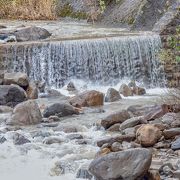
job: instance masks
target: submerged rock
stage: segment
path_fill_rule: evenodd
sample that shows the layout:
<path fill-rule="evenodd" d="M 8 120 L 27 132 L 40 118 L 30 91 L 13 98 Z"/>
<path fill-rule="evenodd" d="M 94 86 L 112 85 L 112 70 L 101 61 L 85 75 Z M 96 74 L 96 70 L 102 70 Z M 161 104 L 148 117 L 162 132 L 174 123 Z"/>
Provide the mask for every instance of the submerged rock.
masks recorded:
<path fill-rule="evenodd" d="M 69 101 L 71 105 L 77 107 L 81 108 L 82 107 L 97 106 L 102 106 L 104 102 L 104 97 L 103 93 L 93 90 L 91 91 L 87 91 L 80 94 L 70 99 L 70 101 Z"/>
<path fill-rule="evenodd" d="M 14 109 L 13 112 L 12 117 L 9 121 L 8 124 L 13 125 L 28 125 L 37 124 L 41 122 L 42 121 L 42 117 L 38 104 L 33 100 L 30 100 L 26 101 L 17 105 Z"/>
<path fill-rule="evenodd" d="M 73 82 L 69 82 L 67 86 L 67 90 L 70 91 L 76 91 L 76 88 Z"/>
<path fill-rule="evenodd" d="M 113 125 L 119 123 L 121 123 L 130 118 L 130 113 L 129 115 L 128 111 L 124 110 L 123 111 L 117 112 L 112 114 L 108 116 L 102 120 L 101 121 L 101 125 L 106 129 L 107 129 Z"/>
<path fill-rule="evenodd" d="M 148 124 L 147 125 L 143 125 L 138 129 L 136 133 L 136 137 L 138 141 L 142 146 L 147 147 L 154 146 L 152 145 L 156 144 L 161 137 L 162 136 L 162 132 L 154 125 Z"/>
<path fill-rule="evenodd" d="M 16 85 L 0 85 L 0 105 L 5 105 L 13 107 L 22 102 L 26 100 L 27 100 L 27 96 L 25 90 L 20 87 Z"/>
<path fill-rule="evenodd" d="M 24 136 L 18 133 L 14 133 L 16 134 L 13 136 L 13 141 L 15 145 L 21 145 L 32 142 L 29 140 Z"/>
<path fill-rule="evenodd" d="M 55 104 L 48 106 L 50 107 L 45 108 L 44 113 L 43 111 L 43 115 L 46 119 L 47 118 L 51 116 L 54 116 L 55 115 L 59 117 L 70 116 L 68 115 L 78 114 L 78 110 L 77 112 L 76 109 L 72 106 L 68 104 L 55 103 Z"/>
<path fill-rule="evenodd" d="M 56 143 L 60 144 L 60 143 L 64 142 L 64 139 L 63 139 L 59 137 L 46 137 L 43 141 L 44 144 L 46 144 L 50 145 Z"/>
<path fill-rule="evenodd" d="M 105 97 L 105 102 L 112 102 L 117 101 L 121 99 L 122 99 L 119 92 L 113 88 L 109 88 Z"/>
<path fill-rule="evenodd" d="M 134 87 L 133 88 L 133 94 L 138 95 L 142 95 L 146 94 L 146 90 L 145 89 L 141 87 L 136 86 Z"/>
<path fill-rule="evenodd" d="M 13 112 L 13 109 L 11 107 L 7 106 L 0 106 L 0 113 L 9 113 Z"/>
<path fill-rule="evenodd" d="M 139 178 L 142 178 L 147 172 L 150 166 L 152 158 L 152 155 L 150 151 L 146 149 L 140 148 L 136 148 L 138 149 L 132 149 L 124 151 L 111 153 L 98 158 L 92 161 L 89 167 L 89 171 L 98 179 L 104 180 L 108 180 L 113 179 L 113 180 L 126 179 L 131 180 Z"/>
<path fill-rule="evenodd" d="M 0 144 L 2 144 L 6 141 L 8 140 L 4 137 L 5 136 L 0 135 Z"/>

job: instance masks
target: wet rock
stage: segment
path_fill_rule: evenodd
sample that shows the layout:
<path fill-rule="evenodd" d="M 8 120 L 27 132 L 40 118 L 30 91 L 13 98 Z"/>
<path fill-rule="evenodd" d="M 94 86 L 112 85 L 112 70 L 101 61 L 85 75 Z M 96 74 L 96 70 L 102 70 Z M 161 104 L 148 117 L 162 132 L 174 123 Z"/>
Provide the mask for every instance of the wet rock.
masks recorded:
<path fill-rule="evenodd" d="M 77 139 L 75 142 L 80 145 L 84 145 L 92 143 L 89 141 L 91 140 L 85 139 Z"/>
<path fill-rule="evenodd" d="M 65 141 L 63 140 L 65 139 L 63 139 L 59 137 L 48 137 L 44 139 L 43 142 L 45 144 L 51 145 L 52 144 L 56 143 L 60 144 Z"/>
<path fill-rule="evenodd" d="M 51 123 L 47 122 L 49 123 L 43 123 L 42 126 L 45 127 L 58 127 L 59 123 Z"/>
<path fill-rule="evenodd" d="M 3 25 L 0 25 L 0 29 L 4 29 L 8 27 L 5 26 Z"/>
<path fill-rule="evenodd" d="M 122 144 L 118 142 L 114 142 L 111 146 L 111 151 L 114 152 L 122 151 L 123 149 Z"/>
<path fill-rule="evenodd" d="M 40 123 L 42 121 L 42 117 L 38 104 L 33 100 L 29 100 L 27 101 L 26 101 L 17 105 L 14 109 L 13 112 L 12 117 L 9 121 L 8 124 L 11 125 L 31 125 Z"/>
<path fill-rule="evenodd" d="M 4 137 L 5 136 L 0 135 L 0 144 L 2 144 L 6 141 L 8 140 Z"/>
<path fill-rule="evenodd" d="M 78 171 L 76 175 L 76 178 L 84 179 L 91 180 L 93 178 L 92 174 L 88 171 L 88 167 L 86 166 L 82 166 Z"/>
<path fill-rule="evenodd" d="M 133 94 L 138 95 L 142 95 L 146 94 L 146 90 L 145 89 L 141 87 L 136 86 L 134 87 L 133 88 Z"/>
<path fill-rule="evenodd" d="M 176 136 L 180 135 L 180 128 L 170 128 L 172 129 L 164 130 L 163 132 L 163 136 L 164 134 L 165 139 L 172 139 Z"/>
<path fill-rule="evenodd" d="M 165 148 L 166 149 L 170 148 L 170 143 L 164 142 L 159 142 L 155 144 L 154 147 L 154 148 L 159 149 Z"/>
<path fill-rule="evenodd" d="M 48 106 L 50 107 L 45 108 L 44 113 L 43 111 L 43 115 L 46 119 L 47 118 L 51 116 L 54 116 L 55 115 L 59 117 L 69 116 L 74 114 L 78 114 L 78 113 L 74 107 L 68 104 L 55 103 L 55 104 Z"/>
<path fill-rule="evenodd" d="M 148 124 L 147 125 L 143 125 L 138 129 L 136 133 L 136 137 L 138 141 L 142 146 L 147 147 L 154 146 L 152 145 L 156 144 L 161 137 L 162 136 L 162 132 L 156 127 L 154 125 Z"/>
<path fill-rule="evenodd" d="M 132 88 L 137 86 L 135 81 L 133 79 L 128 85 L 128 87 Z"/>
<path fill-rule="evenodd" d="M 173 142 L 172 141 L 171 149 L 174 150 L 180 150 L 180 137 L 178 138 Z"/>
<path fill-rule="evenodd" d="M 36 86 L 38 89 L 40 93 L 45 93 L 46 82 L 37 81 L 33 82 L 37 85 Z"/>
<path fill-rule="evenodd" d="M 16 145 L 21 145 L 32 142 L 29 140 L 24 136 L 18 133 L 15 133 L 13 137 L 13 143 Z"/>
<path fill-rule="evenodd" d="M 5 105 L 13 107 L 18 104 L 26 100 L 27 100 L 27 96 L 25 91 L 20 87 L 16 85 L 0 85 L 0 105 Z"/>
<path fill-rule="evenodd" d="M 160 168 L 159 171 L 161 175 L 165 175 L 168 176 L 173 174 L 174 168 L 172 164 L 170 163 L 165 163 L 167 164 L 163 164 Z"/>
<path fill-rule="evenodd" d="M 54 97 L 63 96 L 60 92 L 54 89 L 47 89 L 47 97 Z"/>
<path fill-rule="evenodd" d="M 72 106 L 81 108 L 82 107 L 98 106 L 102 106 L 104 103 L 104 97 L 103 93 L 93 90 L 91 91 L 87 91 L 80 94 L 70 99 L 70 101 L 69 101 Z"/>
<path fill-rule="evenodd" d="M 102 148 L 104 149 L 100 149 L 99 153 L 98 151 L 95 157 L 98 158 L 96 157 L 100 157 L 108 154 L 111 153 L 111 149 L 109 148 Z"/>
<path fill-rule="evenodd" d="M 113 125 L 108 128 L 107 130 L 110 131 L 114 132 L 115 131 L 119 131 L 120 125 L 120 123 L 117 123 Z"/>
<path fill-rule="evenodd" d="M 136 126 L 136 125 L 144 123 L 143 118 L 145 117 L 141 116 L 139 117 L 135 117 L 128 119 L 123 122 L 122 123 L 120 126 L 120 130 L 124 130 L 124 129 Z"/>
<path fill-rule="evenodd" d="M 171 125 L 174 121 L 175 121 L 177 117 L 176 113 L 168 113 L 163 116 L 161 121 L 164 123 L 169 125 L 170 127 Z"/>
<path fill-rule="evenodd" d="M 50 176 L 59 176 L 63 174 L 65 174 L 65 169 L 66 169 L 64 164 L 58 161 L 59 162 L 55 162 L 54 166 L 51 168 L 50 172 Z"/>
<path fill-rule="evenodd" d="M 106 129 L 107 129 L 113 125 L 117 123 L 121 123 L 130 118 L 130 114 L 125 110 L 118 112 L 112 114 L 108 116 L 102 120 L 101 121 L 101 125 Z"/>
<path fill-rule="evenodd" d="M 119 90 L 120 94 L 121 94 L 126 97 L 129 96 L 133 96 L 133 92 L 132 89 L 125 84 L 122 84 Z"/>
<path fill-rule="evenodd" d="M 9 85 L 14 84 L 19 85 L 21 87 L 25 88 L 29 85 L 29 81 L 28 77 L 26 73 L 16 72 L 14 73 L 5 73 L 4 76 L 3 84 L 5 85 Z"/>
<path fill-rule="evenodd" d="M 29 26 L 31 27 L 23 27 L 18 29 L 14 32 L 12 33 L 16 36 L 16 40 L 19 42 L 30 41 L 34 41 L 42 39 L 45 39 L 49 37 L 50 36 L 52 35 L 45 29 L 39 27 L 33 26 Z"/>
<path fill-rule="evenodd" d="M 10 113 L 14 110 L 10 107 L 8 106 L 0 106 L 0 113 Z"/>
<path fill-rule="evenodd" d="M 89 171 L 98 179 L 106 180 L 115 179 L 113 180 L 124 179 L 135 179 L 143 177 L 147 172 L 149 168 L 151 163 L 152 155 L 149 150 L 141 148 L 136 148 L 138 149 L 132 149 L 124 151 L 116 152 L 105 155 L 96 159 L 92 161 L 89 167 Z"/>
<path fill-rule="evenodd" d="M 27 95 L 28 99 L 37 99 L 38 97 L 38 88 L 37 88 L 35 83 L 34 82 L 30 82 L 26 90 Z"/>
<path fill-rule="evenodd" d="M 69 82 L 67 86 L 67 90 L 70 91 L 76 91 L 76 88 L 73 82 Z"/>
<path fill-rule="evenodd" d="M 135 116 L 145 116 L 145 120 L 153 120 L 161 117 L 167 113 L 169 112 L 169 106 L 165 104 L 163 105 L 157 105 L 147 106 L 143 106 L 139 105 L 131 106 L 127 109 L 129 113 L 133 114 Z"/>
<path fill-rule="evenodd" d="M 114 102 L 119 100 L 122 99 L 118 91 L 113 88 L 109 88 L 105 97 L 105 102 Z"/>
<path fill-rule="evenodd" d="M 133 128 L 127 128 L 121 131 L 122 134 L 125 135 L 134 135 L 135 137 L 136 131 L 135 127 L 131 127 Z"/>
<path fill-rule="evenodd" d="M 97 141 L 97 146 L 101 147 L 102 145 L 107 143 L 111 145 L 115 142 L 123 143 L 121 142 L 125 141 L 130 142 L 134 140 L 135 140 L 135 135 L 117 135 L 113 137 L 106 137 L 101 139 Z"/>
<path fill-rule="evenodd" d="M 60 118 L 57 116 L 51 116 L 48 118 L 48 122 L 56 122 L 60 121 Z"/>
<path fill-rule="evenodd" d="M 33 138 L 42 137 L 43 138 L 51 136 L 51 133 L 46 131 L 35 131 L 31 132 L 32 139 Z"/>
<path fill-rule="evenodd" d="M 66 125 L 64 124 L 62 125 L 61 125 L 53 129 L 55 131 L 62 131 L 66 133 L 74 133 L 78 132 L 78 131 L 77 127 L 69 124 Z"/>
<path fill-rule="evenodd" d="M 65 137 L 71 140 L 78 139 L 83 139 L 83 136 L 79 134 L 70 134 Z"/>

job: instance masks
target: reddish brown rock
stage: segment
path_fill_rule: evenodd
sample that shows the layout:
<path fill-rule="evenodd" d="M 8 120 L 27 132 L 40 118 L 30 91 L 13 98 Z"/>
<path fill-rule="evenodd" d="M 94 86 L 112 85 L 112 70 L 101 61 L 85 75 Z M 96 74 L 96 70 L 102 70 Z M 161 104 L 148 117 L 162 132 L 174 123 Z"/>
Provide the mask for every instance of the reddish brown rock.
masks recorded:
<path fill-rule="evenodd" d="M 93 90 L 91 91 L 87 91 L 80 94 L 70 99 L 70 101 L 69 101 L 72 106 L 81 108 L 82 107 L 97 106 L 102 106 L 104 102 L 104 94 L 100 92 Z"/>
<path fill-rule="evenodd" d="M 38 97 L 38 87 L 37 89 L 36 84 L 31 82 L 28 87 L 26 91 L 28 99 L 37 99 Z"/>
<path fill-rule="evenodd" d="M 146 90 L 145 89 L 141 87 L 136 86 L 134 87 L 133 88 L 133 94 L 138 95 L 142 95 L 146 94 Z"/>

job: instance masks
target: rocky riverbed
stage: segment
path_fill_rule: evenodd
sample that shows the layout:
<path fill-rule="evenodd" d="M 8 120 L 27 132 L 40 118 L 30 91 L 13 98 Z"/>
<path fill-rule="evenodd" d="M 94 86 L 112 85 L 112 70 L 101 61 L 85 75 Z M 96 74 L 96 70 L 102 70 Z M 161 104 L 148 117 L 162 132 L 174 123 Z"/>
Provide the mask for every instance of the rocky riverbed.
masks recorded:
<path fill-rule="evenodd" d="M 99 86 L 93 87 L 84 86 L 79 88 L 77 81 L 71 82 L 59 91 L 45 88 L 45 93 L 39 93 L 44 91 L 41 83 L 30 82 L 26 74 L 22 73 L 5 73 L 2 79 L 2 84 L 0 87 L 0 152 L 0 166 L 1 178 L 5 180 L 18 179 L 38 179 L 42 180 L 57 179 L 93 179 L 94 177 L 98 179 L 160 179 L 179 179 L 180 175 L 180 155 L 179 149 L 180 121 L 179 106 L 171 104 L 164 104 L 162 97 L 159 93 L 154 94 L 152 90 L 146 90 L 142 88 L 134 83 L 117 85 L 117 87 L 108 89 Z M 166 92 L 161 90 L 161 94 Z"/>

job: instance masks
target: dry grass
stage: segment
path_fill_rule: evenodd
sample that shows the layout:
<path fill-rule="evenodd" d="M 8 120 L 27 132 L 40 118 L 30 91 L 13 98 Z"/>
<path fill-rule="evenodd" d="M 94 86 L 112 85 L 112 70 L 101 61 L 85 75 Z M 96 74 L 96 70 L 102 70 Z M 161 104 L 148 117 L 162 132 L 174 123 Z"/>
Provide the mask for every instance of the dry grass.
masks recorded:
<path fill-rule="evenodd" d="M 18 19 L 33 20 L 51 20 L 56 18 L 55 13 L 55 1 L 53 0 L 0 0 L 0 18 Z"/>

